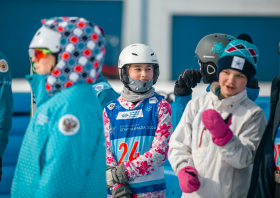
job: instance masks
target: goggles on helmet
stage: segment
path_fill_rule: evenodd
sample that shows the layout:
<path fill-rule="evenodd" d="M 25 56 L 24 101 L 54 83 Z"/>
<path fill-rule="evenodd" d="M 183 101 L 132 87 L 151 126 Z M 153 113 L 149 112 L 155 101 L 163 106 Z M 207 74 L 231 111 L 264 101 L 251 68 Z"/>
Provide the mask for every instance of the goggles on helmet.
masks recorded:
<path fill-rule="evenodd" d="M 43 48 L 36 48 L 34 49 L 29 49 L 29 54 L 30 58 L 35 57 L 38 59 L 45 58 L 46 58 L 47 54 L 53 54 L 53 52 L 51 50 Z"/>

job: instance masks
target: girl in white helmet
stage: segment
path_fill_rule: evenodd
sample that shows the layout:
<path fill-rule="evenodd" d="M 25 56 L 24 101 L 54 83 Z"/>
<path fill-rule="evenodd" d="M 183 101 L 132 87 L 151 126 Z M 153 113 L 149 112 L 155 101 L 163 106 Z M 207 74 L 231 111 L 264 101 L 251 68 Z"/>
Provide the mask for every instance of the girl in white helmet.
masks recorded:
<path fill-rule="evenodd" d="M 162 98 L 164 97 L 154 92 L 153 84 L 155 84 L 159 75 L 159 65 L 157 57 L 155 53 L 150 47 L 143 44 L 134 44 L 128 46 L 121 52 L 118 63 L 120 78 L 124 85 L 123 90 L 119 98 L 106 105 L 103 114 L 105 127 L 107 167 L 106 175 L 108 191 L 108 197 L 130 197 L 130 193 L 135 197 L 165 197 L 166 183 L 165 185 L 163 164 L 167 158 L 169 137 L 173 129 L 171 118 L 171 108 L 168 102 Z"/>

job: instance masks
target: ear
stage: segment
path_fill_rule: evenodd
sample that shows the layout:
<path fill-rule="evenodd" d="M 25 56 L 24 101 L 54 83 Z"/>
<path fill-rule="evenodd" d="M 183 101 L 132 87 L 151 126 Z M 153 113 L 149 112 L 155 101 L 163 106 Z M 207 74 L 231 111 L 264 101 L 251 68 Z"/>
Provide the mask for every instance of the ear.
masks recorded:
<path fill-rule="evenodd" d="M 160 67 L 156 64 L 155 66 L 154 64 L 153 71 L 153 83 L 154 85 L 157 81 L 160 73 L 159 68 Z"/>
<path fill-rule="evenodd" d="M 126 66 L 122 68 L 121 71 L 121 78 L 127 85 L 129 82 L 129 77 L 128 79 L 129 73 L 128 75 L 127 67 Z"/>

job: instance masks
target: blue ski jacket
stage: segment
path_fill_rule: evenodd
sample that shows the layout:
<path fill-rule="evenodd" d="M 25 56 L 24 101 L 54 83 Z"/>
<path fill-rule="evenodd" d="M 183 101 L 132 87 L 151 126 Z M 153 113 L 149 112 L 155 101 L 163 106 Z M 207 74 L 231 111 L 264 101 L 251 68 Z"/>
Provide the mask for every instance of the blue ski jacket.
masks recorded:
<path fill-rule="evenodd" d="M 12 124 L 13 104 L 13 99 L 11 86 L 12 82 L 11 69 L 9 65 L 8 61 L 4 55 L 0 52 L 0 157 L 2 157 L 8 143 L 8 134 L 11 128 Z"/>
<path fill-rule="evenodd" d="M 101 73 L 100 73 L 97 79 L 93 85 L 93 87 L 96 92 L 96 94 L 102 107 L 104 108 L 106 104 L 116 99 L 120 96 L 111 86 Z"/>
<path fill-rule="evenodd" d="M 105 170 L 106 172 L 103 124 L 102 115 L 102 109 L 90 84 L 83 83 L 72 86 L 58 93 L 51 97 L 47 94 L 46 90 L 42 88 L 45 82 L 45 75 L 34 75 L 26 77 L 30 84 L 37 103 L 37 108 L 28 127 L 22 144 L 16 169 L 12 187 L 11 197 L 34 197 L 38 198 L 51 197 L 86 197 L 92 195 L 96 195 L 96 197 L 105 197 L 106 193 Z M 93 103 L 97 104 L 94 107 Z"/>
<path fill-rule="evenodd" d="M 105 39 L 99 27 L 82 18 L 72 17 L 55 17 L 51 19 L 42 20 L 43 25 L 55 31 L 61 32 L 61 36 L 60 45 L 61 51 L 58 56 L 57 63 L 51 73 L 44 75 L 34 75 L 26 77 L 30 84 L 36 101 L 36 110 L 29 124 L 22 143 L 12 185 L 11 194 L 11 198 L 24 197 L 44 198 L 51 197 L 73 197 L 77 198 L 92 197 L 106 197 L 106 166 L 105 141 L 102 114 L 102 109 L 92 85 L 97 78 L 104 60 L 105 52 Z"/>

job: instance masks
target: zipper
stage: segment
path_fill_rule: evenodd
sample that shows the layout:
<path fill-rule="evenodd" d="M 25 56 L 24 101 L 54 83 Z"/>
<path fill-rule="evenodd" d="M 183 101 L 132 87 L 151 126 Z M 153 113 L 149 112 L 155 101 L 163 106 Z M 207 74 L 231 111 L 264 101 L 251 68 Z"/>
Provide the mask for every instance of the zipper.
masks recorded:
<path fill-rule="evenodd" d="M 211 140 L 210 140 L 207 147 L 207 153 L 205 158 L 203 172 L 203 173 L 205 177 L 205 173 L 207 161 L 209 153 L 210 148 Z M 202 186 L 200 193 L 200 197 L 203 198 L 202 193 L 203 195 L 203 187 L 205 182 L 203 181 L 204 182 L 200 182 L 202 183 L 201 188 Z"/>
<path fill-rule="evenodd" d="M 205 126 L 204 126 L 202 130 L 200 140 L 199 147 L 201 147 L 203 134 L 205 129 L 206 129 Z"/>

